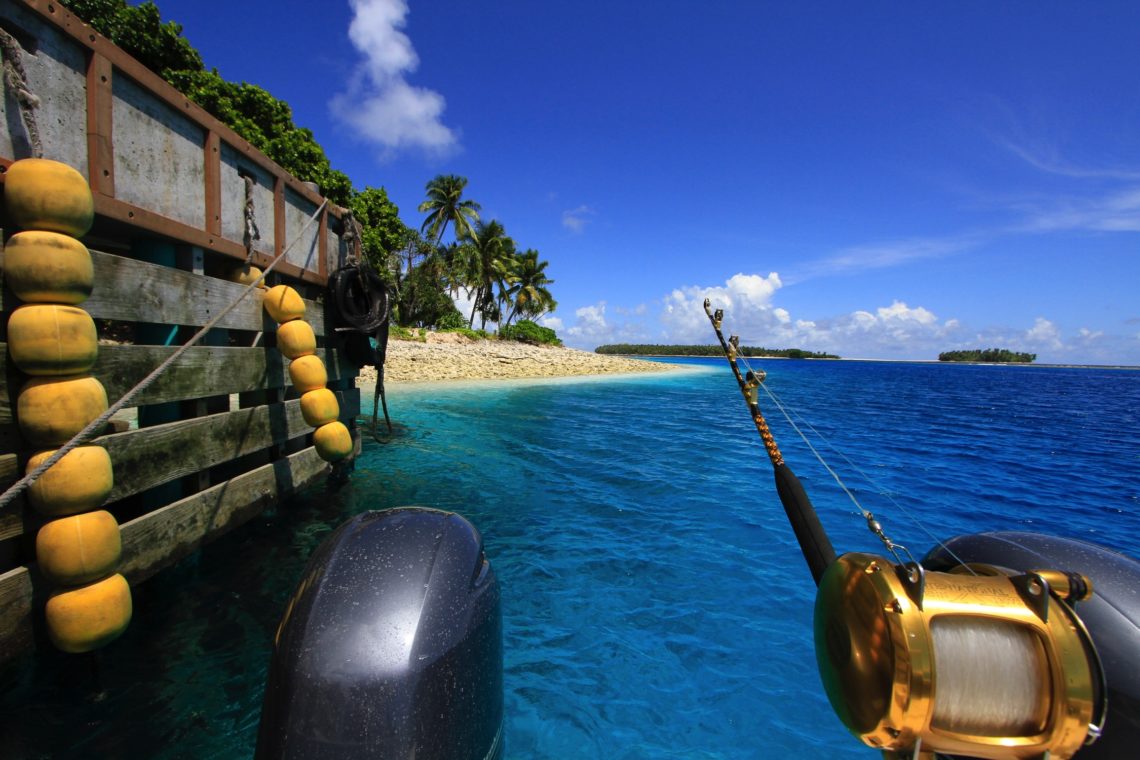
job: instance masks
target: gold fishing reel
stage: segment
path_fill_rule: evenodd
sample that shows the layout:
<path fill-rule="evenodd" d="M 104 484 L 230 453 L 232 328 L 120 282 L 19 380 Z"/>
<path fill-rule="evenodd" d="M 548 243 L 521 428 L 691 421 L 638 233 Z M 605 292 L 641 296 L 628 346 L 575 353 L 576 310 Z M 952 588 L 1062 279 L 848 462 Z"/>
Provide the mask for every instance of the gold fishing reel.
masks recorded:
<path fill-rule="evenodd" d="M 931 758 L 935 752 L 979 758 L 1068 758 L 1099 736 L 1106 711 L 1104 673 L 1087 630 L 1068 603 L 1091 597 L 1091 583 L 1082 576 L 1047 570 L 1010 575 L 989 566 L 960 567 L 951 572 L 926 571 L 916 563 L 897 565 L 875 555 L 851 552 L 836 559 L 820 579 L 814 618 L 815 647 L 822 680 L 832 706 L 848 729 L 889 758 Z"/>

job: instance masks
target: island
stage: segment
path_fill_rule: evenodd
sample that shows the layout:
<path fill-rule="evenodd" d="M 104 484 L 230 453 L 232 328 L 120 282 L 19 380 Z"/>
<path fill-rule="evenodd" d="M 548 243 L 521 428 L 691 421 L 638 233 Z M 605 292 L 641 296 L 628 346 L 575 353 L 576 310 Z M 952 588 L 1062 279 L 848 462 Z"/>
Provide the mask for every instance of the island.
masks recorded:
<path fill-rule="evenodd" d="M 938 355 L 939 362 L 970 362 L 993 363 L 1033 363 L 1037 358 L 1036 354 L 1030 353 L 1014 352 L 1007 349 L 990 348 L 983 349 L 962 350 L 943 352 Z"/>
<path fill-rule="evenodd" d="M 611 344 L 596 347 L 595 352 L 599 354 L 623 355 L 660 356 L 722 356 L 723 352 L 720 346 L 714 344 L 702 345 L 621 344 Z M 797 348 L 779 349 L 770 349 L 762 347 L 740 346 L 739 351 L 740 355 L 748 357 L 801 359 L 839 359 L 839 356 L 822 352 L 812 352 Z"/>

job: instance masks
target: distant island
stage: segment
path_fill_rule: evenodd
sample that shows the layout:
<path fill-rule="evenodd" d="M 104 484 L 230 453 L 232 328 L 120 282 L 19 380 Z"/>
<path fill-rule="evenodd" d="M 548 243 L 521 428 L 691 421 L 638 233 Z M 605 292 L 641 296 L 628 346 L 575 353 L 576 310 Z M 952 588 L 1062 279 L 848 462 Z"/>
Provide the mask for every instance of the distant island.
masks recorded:
<path fill-rule="evenodd" d="M 1005 349 L 990 348 L 984 349 L 962 350 L 939 353 L 938 360 L 944 362 L 973 362 L 996 363 L 1033 363 L 1037 358 L 1036 354 L 1015 352 Z"/>
<path fill-rule="evenodd" d="M 719 345 L 670 345 L 648 344 L 613 344 L 596 347 L 595 352 L 600 354 L 669 356 L 723 356 L 723 351 Z M 739 354 L 748 357 L 759 357 L 801 359 L 839 359 L 839 356 L 827 353 L 806 351 L 798 348 L 780 349 L 770 349 L 762 347 L 740 346 Z"/>

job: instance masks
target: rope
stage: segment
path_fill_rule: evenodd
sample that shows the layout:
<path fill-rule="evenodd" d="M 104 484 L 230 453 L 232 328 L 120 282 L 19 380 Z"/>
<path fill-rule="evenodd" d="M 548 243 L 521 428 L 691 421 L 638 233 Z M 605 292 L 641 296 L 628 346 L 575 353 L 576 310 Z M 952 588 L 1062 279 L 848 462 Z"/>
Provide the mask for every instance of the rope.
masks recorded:
<path fill-rule="evenodd" d="M 244 211 L 245 227 L 243 241 L 247 252 L 246 261 L 246 273 L 252 264 L 254 253 L 253 242 L 260 239 L 259 229 L 256 223 L 253 191 L 255 186 L 253 178 L 248 175 L 243 175 L 245 194 L 245 207 Z"/>
<path fill-rule="evenodd" d="M 362 253 L 362 229 L 360 224 L 355 218 L 351 209 L 346 209 L 342 222 L 344 229 L 342 237 L 348 254 L 348 258 L 351 263 L 358 265 L 360 264 Z"/>
<path fill-rule="evenodd" d="M 3 59 L 3 77 L 5 85 L 16 97 L 28 136 L 32 157 L 42 158 L 44 152 L 34 111 L 40 104 L 40 98 L 28 89 L 26 75 L 22 63 L 22 48 L 13 36 L 0 27 L 0 49 Z"/>
<path fill-rule="evenodd" d="M 0 510 L 4 507 L 71 450 L 94 437 L 94 433 L 102 428 L 110 418 L 155 381 L 187 350 L 199 341 L 253 290 L 260 285 L 265 278 L 322 213 L 328 203 L 327 199 L 317 209 L 297 235 L 265 269 L 259 278 L 250 284 L 223 310 L 134 387 L 53 454 L 43 463 L 0 495 Z"/>

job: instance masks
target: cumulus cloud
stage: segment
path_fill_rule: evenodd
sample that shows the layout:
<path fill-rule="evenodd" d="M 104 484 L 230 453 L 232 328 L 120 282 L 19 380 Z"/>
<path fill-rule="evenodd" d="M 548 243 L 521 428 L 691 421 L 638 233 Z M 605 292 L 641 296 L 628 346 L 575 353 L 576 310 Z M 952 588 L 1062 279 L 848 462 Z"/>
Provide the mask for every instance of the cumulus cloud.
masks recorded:
<path fill-rule="evenodd" d="M 772 295 L 782 286 L 778 273 L 772 272 L 765 277 L 755 274 L 738 273 L 730 278 L 721 286 L 689 286 L 673 290 L 664 300 L 661 321 L 666 331 L 678 343 L 707 342 L 710 335 L 708 320 L 703 308 L 703 302 L 708 297 L 717 308 L 723 308 L 732 314 L 736 330 L 745 338 L 763 330 L 770 324 L 780 322 L 771 304 Z"/>
<path fill-rule="evenodd" d="M 445 155 L 458 147 L 457 135 L 440 120 L 446 104 L 443 96 L 434 91 L 409 84 L 406 77 L 418 67 L 419 61 L 410 39 L 403 31 L 408 11 L 406 0 L 349 0 L 355 14 L 349 28 L 349 39 L 364 58 L 356 67 L 346 92 L 337 95 L 330 101 L 330 108 L 337 117 L 348 124 L 363 138 L 382 147 L 386 155 L 405 148 L 418 148 Z"/>
<path fill-rule="evenodd" d="M 586 205 L 581 205 L 574 209 L 562 211 L 562 225 L 568 229 L 575 233 L 581 233 L 589 222 L 594 214 L 594 210 L 590 207 Z"/>

